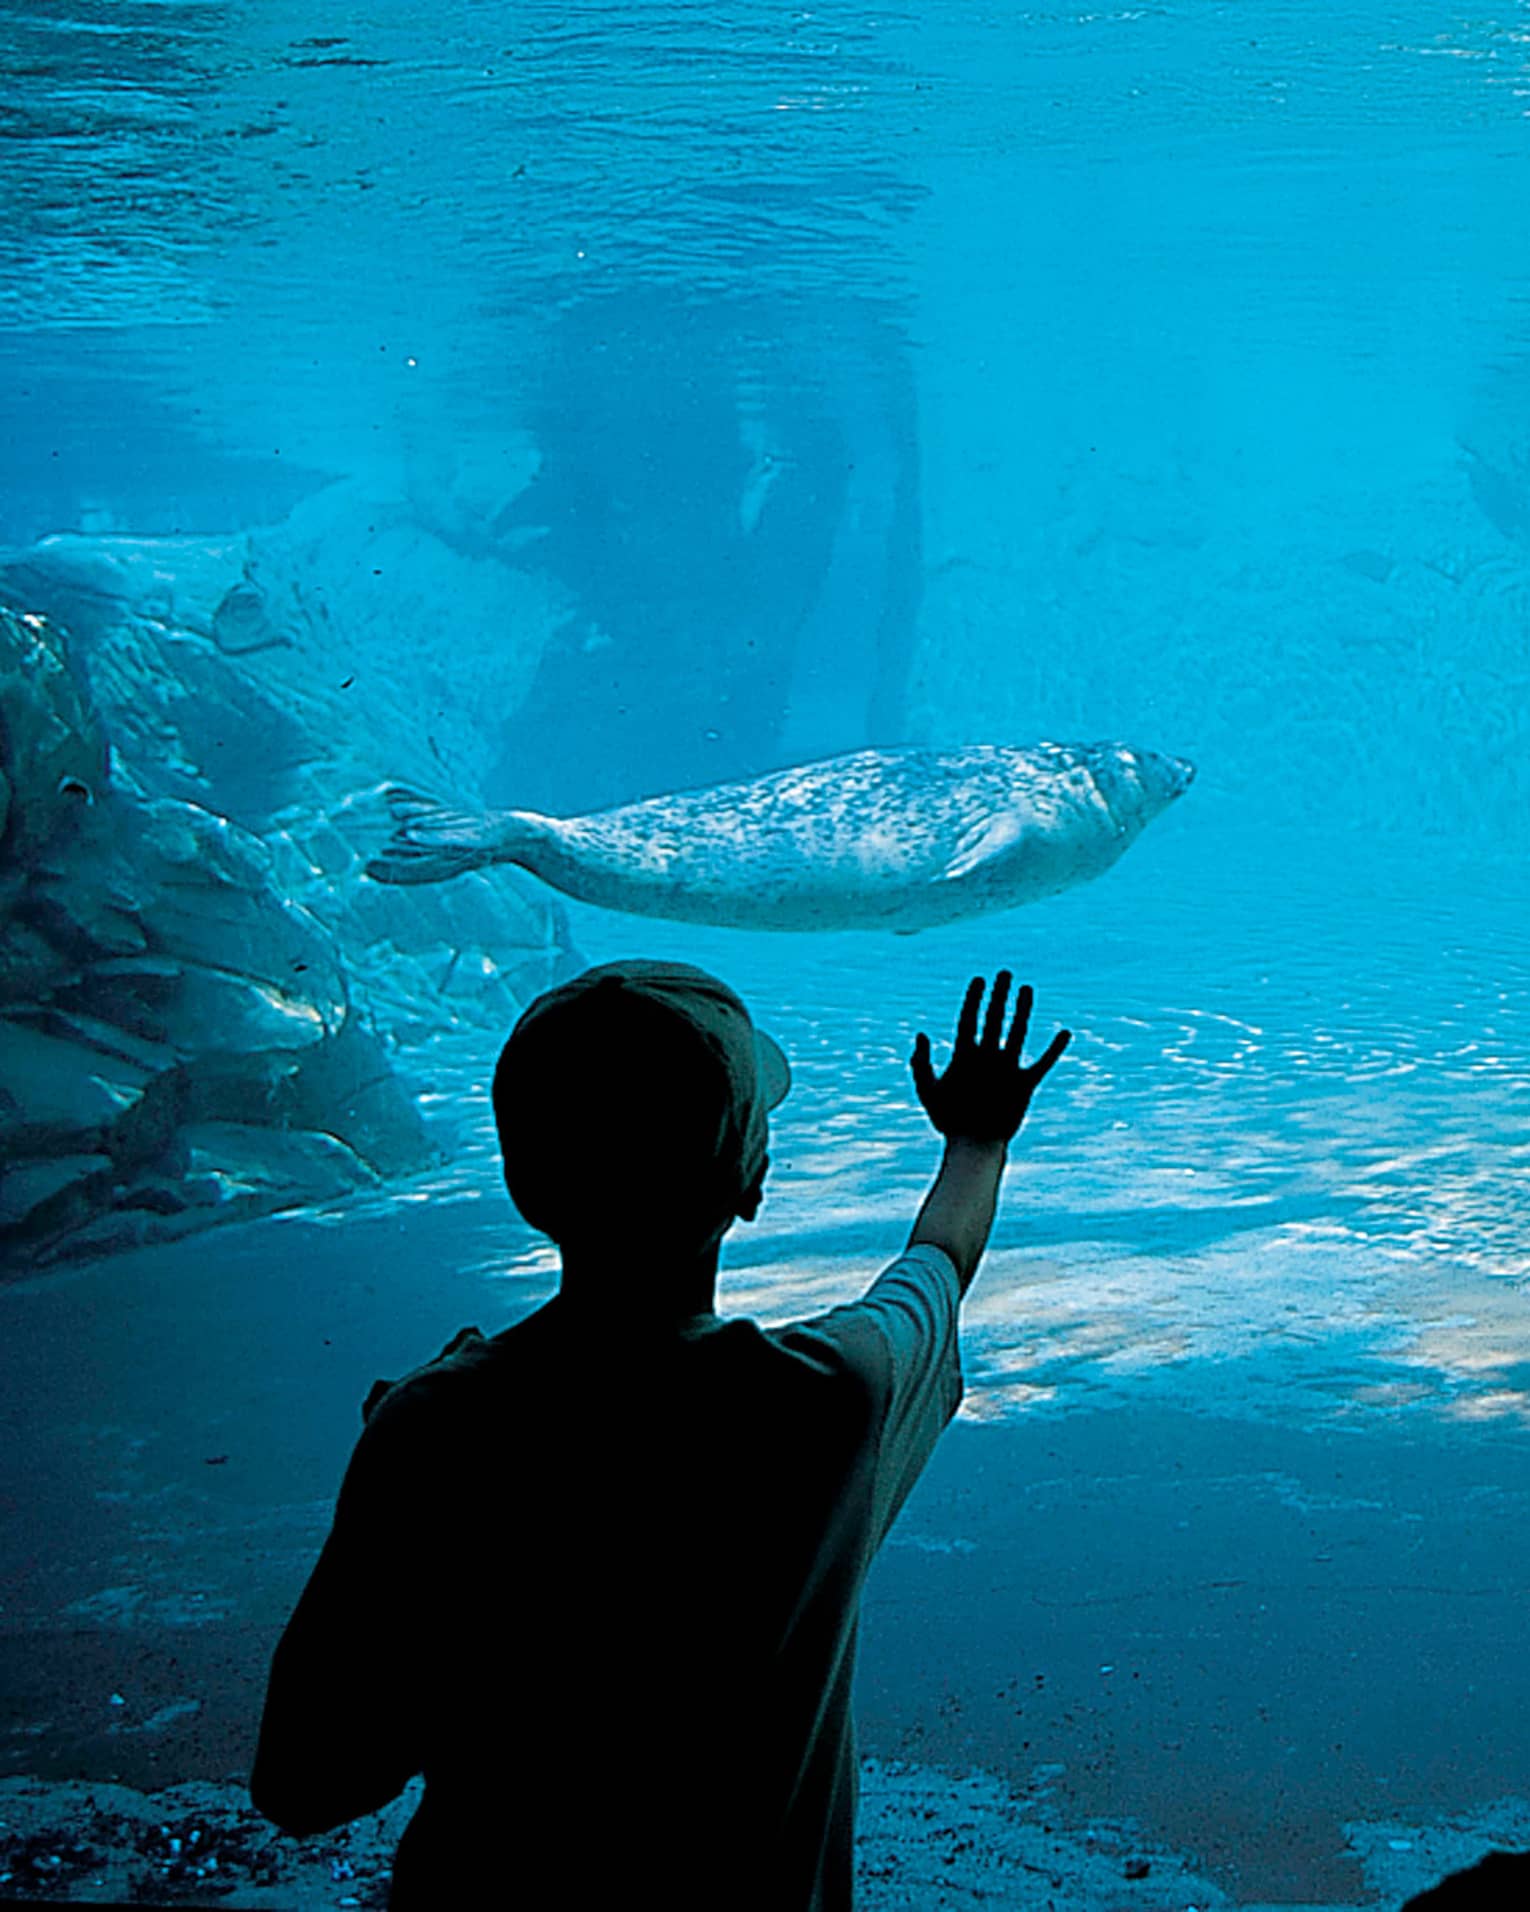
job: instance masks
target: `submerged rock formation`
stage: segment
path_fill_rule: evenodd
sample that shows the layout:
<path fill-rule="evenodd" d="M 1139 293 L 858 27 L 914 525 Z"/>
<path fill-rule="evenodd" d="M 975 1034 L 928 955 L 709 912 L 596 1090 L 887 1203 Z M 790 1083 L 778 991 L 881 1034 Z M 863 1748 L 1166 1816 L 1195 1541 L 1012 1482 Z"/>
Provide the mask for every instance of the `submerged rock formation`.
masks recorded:
<path fill-rule="evenodd" d="M 432 1159 L 423 1123 L 374 1034 L 352 1010 L 340 947 L 313 914 L 279 894 L 270 850 L 238 825 L 184 800 L 143 798 L 109 780 L 104 731 L 70 666 L 62 634 L 42 617 L 0 609 L 0 771 L 6 796 L 0 870 L 0 1250 L 13 1262 L 128 1243 L 301 1201 L 330 1198 Z"/>
<path fill-rule="evenodd" d="M 343 591 L 326 591 L 314 548 L 327 520 L 314 531 L 266 535 L 261 562 L 249 540 L 50 539 L 0 566 L 0 592 L 26 607 L 0 610 L 0 1257 L 9 1267 L 184 1233 L 214 1221 L 332 1198 L 429 1165 L 435 1153 L 407 1081 L 409 1050 L 465 1020 L 483 1025 L 488 1046 L 531 996 L 576 965 L 560 905 L 528 882 L 485 881 L 413 896 L 366 883 L 362 864 L 387 828 L 378 789 L 384 774 L 447 775 L 442 747 L 397 647 L 367 643 Z M 475 700 L 450 700 L 456 736 L 469 737 Z"/>

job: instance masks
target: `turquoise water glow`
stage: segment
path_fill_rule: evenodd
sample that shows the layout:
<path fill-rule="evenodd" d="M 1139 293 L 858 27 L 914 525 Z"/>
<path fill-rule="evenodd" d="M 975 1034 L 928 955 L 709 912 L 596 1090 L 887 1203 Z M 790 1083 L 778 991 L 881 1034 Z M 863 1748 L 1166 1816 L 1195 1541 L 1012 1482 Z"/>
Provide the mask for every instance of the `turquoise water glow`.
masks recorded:
<path fill-rule="evenodd" d="M 334 745 L 356 788 L 426 769 L 455 800 L 572 813 L 874 744 L 1116 739 L 1192 759 L 1196 784 L 1100 881 L 1027 909 L 924 933 L 768 937 L 569 910 L 580 956 L 677 955 L 725 974 L 793 1058 L 764 1209 L 726 1248 L 720 1306 L 779 1321 L 851 1296 L 900 1245 L 938 1155 L 905 1066 L 916 1028 L 947 1039 L 967 977 L 1008 966 L 1036 986 L 1038 1038 L 1065 1021 L 1076 1037 L 1016 1148 L 988 1260 L 966 1311 L 967 1419 L 1014 1433 L 1134 1406 L 1342 1436 L 1471 1438 L 1530 1425 L 1530 24 L 1526 0 L 1485 13 L 1429 5 L 1201 0 L 1098 10 L 666 0 L 644 6 L 376 0 L 34 0 L 5 9 L 0 193 L 0 558 L 47 537 L 272 537 L 335 613 L 313 665 L 317 696 L 370 685 L 398 728 Z M 509 994 L 467 1002 L 466 970 L 504 982 L 468 887 L 422 957 L 442 991 L 410 1020 L 379 929 L 367 987 L 446 1164 L 359 1195 L 17 1280 L 24 1386 L 51 1394 L 74 1293 L 179 1295 L 210 1267 L 231 1284 L 198 1333 L 220 1378 L 249 1334 L 279 1376 L 282 1334 L 257 1318 L 260 1274 L 308 1264 L 350 1339 L 279 1378 L 280 1414 L 239 1383 L 204 1445 L 248 1424 L 289 1579 L 353 1437 L 353 1400 L 472 1320 L 497 1326 L 550 1292 L 556 1260 L 507 1207 L 485 1091 Z M 280 737 L 242 713 L 218 773 L 164 748 L 134 763 L 154 795 L 194 796 L 316 872 L 311 762 L 281 786 Z M 79 1462 L 81 1490 L 128 1503 L 110 1571 L 87 1535 L 24 1622 L 42 1630 L 120 1580 L 177 1578 L 139 1478 Z M 1384 1818 L 1385 1757 L 1312 1781 L 1323 1828 Z M 1298 1855 L 1247 1874 L 1262 1893 L 1332 1898 L 1356 1883 Z M 154 1389 L 118 1380 L 107 1444 L 156 1441 Z M 1395 1802 L 1418 1817 L 1484 1803 L 1432 1775 Z M 886 1757 L 926 1699 L 894 1694 L 868 1747 Z M 1005 1770 L 1083 1758 L 1063 1727 Z M 209 1612 L 235 1613 L 240 1596 L 208 1568 Z M 70 1456 L 98 1410 L 70 1394 Z M 360 1304 L 375 1277 L 391 1298 L 385 1319 Z M 540 903 L 531 879 L 486 879 Z M 965 1761 L 998 1768 L 991 1735 Z M 1500 1592 L 1525 1577 L 1506 1547 Z"/>

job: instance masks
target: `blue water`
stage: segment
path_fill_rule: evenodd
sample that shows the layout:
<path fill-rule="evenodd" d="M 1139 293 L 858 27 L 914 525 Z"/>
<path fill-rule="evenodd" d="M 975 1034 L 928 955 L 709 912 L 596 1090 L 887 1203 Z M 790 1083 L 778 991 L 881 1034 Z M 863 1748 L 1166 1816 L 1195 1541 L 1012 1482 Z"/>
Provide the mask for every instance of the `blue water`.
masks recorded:
<path fill-rule="evenodd" d="M 268 527 L 344 480 L 362 496 L 471 499 L 461 553 L 516 563 L 548 587 L 549 628 L 486 632 L 427 594 L 404 622 L 351 633 L 356 652 L 405 686 L 474 799 L 570 812 L 872 743 L 1115 738 L 1193 758 L 1197 784 L 1100 882 L 1028 910 L 917 936 L 760 937 L 571 912 L 583 955 L 677 954 L 726 974 L 792 1055 L 796 1085 L 775 1126 L 767 1205 L 728 1245 L 721 1304 L 780 1320 L 848 1296 L 901 1241 L 937 1157 L 905 1068 L 914 1029 L 947 1035 L 967 976 L 1008 965 L 1036 985 L 1038 1033 L 1066 1021 L 1077 1035 L 1022 1138 L 966 1329 L 967 1420 L 1005 1427 L 1142 1404 L 1321 1432 L 1519 1430 L 1530 1421 L 1530 650 L 1530 7 L 1177 4 L 1058 12 L 984 5 L 472 4 L 31 0 L 0 19 L 6 122 L 0 182 L 0 545 L 63 531 L 162 537 Z M 336 1282 L 429 1261 L 408 1328 L 354 1322 L 356 1375 L 384 1373 L 468 1319 L 507 1318 L 550 1291 L 555 1261 L 503 1201 L 486 1102 L 491 1035 L 465 1026 L 410 1062 L 451 1165 L 403 1187 L 227 1232 L 231 1268 L 281 1267 L 305 1243 Z M 516 702 L 481 711 L 459 660 L 495 644 L 526 661 Z M 120 1278 L 177 1287 L 215 1236 L 123 1259 Z M 340 1421 L 292 1463 L 311 1498 L 334 1460 Z"/>
<path fill-rule="evenodd" d="M 1098 884 L 1037 911 L 899 940 L 852 936 L 775 940 L 576 916 L 593 961 L 641 949 L 697 959 L 734 977 L 793 1058 L 794 1091 L 773 1122 L 771 1196 L 758 1221 L 729 1238 L 722 1305 L 777 1320 L 851 1297 L 875 1258 L 896 1252 L 938 1153 L 912 1092 L 906 1060 L 917 1027 L 946 1039 L 966 975 L 1009 965 L 1037 980 L 1037 1042 L 1058 1022 L 1076 1031 L 1068 1062 L 1017 1145 L 983 1277 L 967 1306 L 968 1417 L 989 1421 L 1048 1404 L 1060 1408 L 1148 1398 L 1229 1407 L 1311 1427 L 1408 1414 L 1521 1422 L 1530 1411 L 1524 1282 L 1530 1118 L 1526 1089 L 1526 886 L 1499 888 L 1472 938 L 1451 901 L 1417 898 L 1404 873 L 1344 872 L 1346 908 L 1336 921 L 1328 883 L 1289 875 L 1276 890 L 1234 868 L 1202 865 L 1187 808 L 1183 828 Z M 454 1112 L 468 1126 L 437 1199 L 465 1206 L 459 1267 L 529 1295 L 551 1287 L 554 1253 L 531 1245 L 508 1259 L 485 1076 Z"/>

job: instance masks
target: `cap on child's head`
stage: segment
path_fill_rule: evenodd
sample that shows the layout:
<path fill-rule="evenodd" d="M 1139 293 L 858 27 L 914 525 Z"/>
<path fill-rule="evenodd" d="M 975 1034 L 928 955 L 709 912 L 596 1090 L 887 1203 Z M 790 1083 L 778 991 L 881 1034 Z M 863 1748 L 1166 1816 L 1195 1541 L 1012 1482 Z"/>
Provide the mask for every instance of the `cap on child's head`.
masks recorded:
<path fill-rule="evenodd" d="M 791 1076 L 785 1056 L 773 1039 L 755 1028 L 740 997 L 717 978 L 689 964 L 631 959 L 594 968 L 538 997 L 520 1017 L 500 1057 L 494 1080 L 494 1105 L 510 1193 L 526 1219 L 558 1240 L 599 1229 L 601 1200 L 639 1211 L 704 1200 L 715 1208 L 749 1186 L 765 1162 L 768 1112 L 787 1095 Z M 633 1212 L 628 1220 L 640 1226 L 655 1216 Z"/>

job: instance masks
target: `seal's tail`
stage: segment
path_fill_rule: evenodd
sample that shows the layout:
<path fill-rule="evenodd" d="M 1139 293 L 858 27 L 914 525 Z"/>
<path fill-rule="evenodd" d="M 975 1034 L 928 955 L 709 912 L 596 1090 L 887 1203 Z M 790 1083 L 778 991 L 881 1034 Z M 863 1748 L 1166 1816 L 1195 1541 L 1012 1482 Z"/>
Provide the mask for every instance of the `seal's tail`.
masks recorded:
<path fill-rule="evenodd" d="M 503 859 L 503 820 L 455 811 L 431 797 L 408 787 L 388 786 L 384 792 L 395 830 L 379 855 L 367 862 L 366 873 L 376 881 L 398 885 L 422 884 L 443 881 Z"/>

